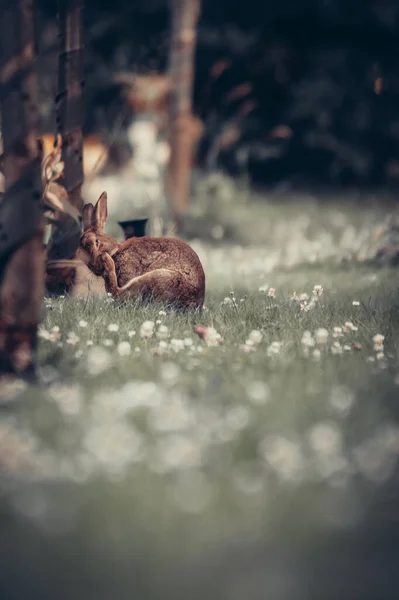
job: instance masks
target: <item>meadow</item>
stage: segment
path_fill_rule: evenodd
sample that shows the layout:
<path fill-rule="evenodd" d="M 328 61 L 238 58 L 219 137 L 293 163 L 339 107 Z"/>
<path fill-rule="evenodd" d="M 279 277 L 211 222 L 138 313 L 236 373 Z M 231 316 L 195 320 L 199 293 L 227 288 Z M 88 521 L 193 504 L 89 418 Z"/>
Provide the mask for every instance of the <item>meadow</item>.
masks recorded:
<path fill-rule="evenodd" d="M 200 597 L 231 598 L 375 598 L 375 590 L 362 562 L 352 562 L 357 552 L 332 551 L 329 545 L 339 535 L 348 541 L 364 532 L 388 530 L 395 503 L 390 491 L 395 480 L 399 447 L 399 300 L 397 271 L 370 263 L 384 227 L 396 217 L 393 208 L 370 197 L 361 208 L 352 201 L 320 202 L 308 196 L 291 201 L 286 197 L 261 198 L 213 179 L 193 206 L 192 230 L 199 234 L 190 241 L 202 259 L 207 277 L 206 308 L 201 312 L 177 313 L 166 306 L 136 302 L 117 303 L 111 298 L 46 298 L 40 332 L 38 382 L 4 383 L 1 396 L 0 451 L 2 530 L 0 577 L 5 597 L 24 597 L 30 585 L 35 598 L 50 590 L 60 598 Z M 26 565 L 26 579 L 20 581 L 12 575 L 15 563 Z M 352 577 L 337 577 L 334 570 L 352 564 Z M 368 564 L 367 544 L 362 537 L 363 559 Z M 320 581 L 330 576 L 330 587 Z M 392 597 L 380 590 L 379 598 Z"/>

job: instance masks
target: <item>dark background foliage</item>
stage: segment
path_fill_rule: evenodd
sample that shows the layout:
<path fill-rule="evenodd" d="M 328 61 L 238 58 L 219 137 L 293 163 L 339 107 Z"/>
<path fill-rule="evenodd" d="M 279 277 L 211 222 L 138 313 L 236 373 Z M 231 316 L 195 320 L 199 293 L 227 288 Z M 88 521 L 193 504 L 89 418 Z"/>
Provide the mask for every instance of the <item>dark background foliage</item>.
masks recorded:
<path fill-rule="evenodd" d="M 394 0 L 281 0 L 277 3 L 255 0 L 203 0 L 196 64 L 195 111 L 205 121 L 206 131 L 198 159 L 203 166 L 222 166 L 234 174 L 248 174 L 254 183 L 275 183 L 287 179 L 297 183 L 349 184 L 372 186 L 384 184 L 395 185 L 399 177 L 398 149 L 399 131 L 398 97 L 399 93 L 398 55 L 399 51 L 399 3 Z M 113 75 L 120 70 L 149 71 L 166 69 L 169 37 L 169 15 L 167 2 L 159 0 L 112 1 L 87 0 L 85 12 L 87 55 L 86 99 L 87 103 L 86 130 L 112 129 L 122 112 L 121 90 L 112 82 Z M 39 5 L 40 32 L 38 42 L 41 60 L 44 127 L 49 131 L 52 127 L 51 99 L 56 80 L 56 3 L 50 0 L 40 0 Z M 234 144 L 221 150 L 220 138 L 229 126 L 237 127 L 240 135 L 234 135 Z M 209 71 L 221 59 L 230 65 L 218 79 L 212 79 Z M 285 124 L 293 131 L 291 137 L 270 135 L 274 127 Z M 233 97 L 232 90 L 244 83 L 249 84 L 243 97 Z M 375 80 L 381 78 L 382 90 L 376 94 Z"/>

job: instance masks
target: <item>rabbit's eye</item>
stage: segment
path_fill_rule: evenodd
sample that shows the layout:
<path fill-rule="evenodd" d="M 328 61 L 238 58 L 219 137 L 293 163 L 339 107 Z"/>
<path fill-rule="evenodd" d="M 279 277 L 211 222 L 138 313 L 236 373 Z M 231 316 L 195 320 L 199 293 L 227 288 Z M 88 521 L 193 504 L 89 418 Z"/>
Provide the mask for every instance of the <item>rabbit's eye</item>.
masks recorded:
<path fill-rule="evenodd" d="M 99 248 L 100 244 L 99 240 L 96 240 L 95 243 L 96 248 Z"/>

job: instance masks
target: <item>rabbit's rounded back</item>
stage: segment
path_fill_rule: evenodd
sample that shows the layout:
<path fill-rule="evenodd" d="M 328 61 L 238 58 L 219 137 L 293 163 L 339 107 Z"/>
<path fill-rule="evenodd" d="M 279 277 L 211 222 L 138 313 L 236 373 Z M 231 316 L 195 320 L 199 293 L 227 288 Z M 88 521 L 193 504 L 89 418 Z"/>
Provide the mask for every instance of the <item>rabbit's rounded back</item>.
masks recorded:
<path fill-rule="evenodd" d="M 131 238 L 120 245 L 118 250 L 113 255 L 118 281 L 121 287 L 133 277 L 139 276 L 157 269 L 170 269 L 182 274 L 187 282 L 193 286 L 205 289 L 205 276 L 202 265 L 198 256 L 188 244 L 177 238 L 161 237 L 147 237 Z"/>
<path fill-rule="evenodd" d="M 167 237 L 149 237 L 131 238 L 120 244 L 113 238 L 104 233 L 104 228 L 107 217 L 107 196 L 105 192 L 100 197 L 95 207 L 91 204 L 84 205 L 83 214 L 84 231 L 81 237 L 81 257 L 93 272 L 99 275 L 98 257 L 105 252 L 111 255 L 114 262 L 118 286 L 122 287 L 135 278 L 151 273 L 168 271 L 176 274 L 176 281 L 172 282 L 176 293 L 184 305 L 185 296 L 190 299 L 189 304 L 193 304 L 192 298 L 195 297 L 195 305 L 199 306 L 203 304 L 205 293 L 205 275 L 199 258 L 192 248 L 186 243 L 179 239 Z M 162 293 L 159 293 L 160 286 L 156 286 L 158 299 L 162 300 Z"/>

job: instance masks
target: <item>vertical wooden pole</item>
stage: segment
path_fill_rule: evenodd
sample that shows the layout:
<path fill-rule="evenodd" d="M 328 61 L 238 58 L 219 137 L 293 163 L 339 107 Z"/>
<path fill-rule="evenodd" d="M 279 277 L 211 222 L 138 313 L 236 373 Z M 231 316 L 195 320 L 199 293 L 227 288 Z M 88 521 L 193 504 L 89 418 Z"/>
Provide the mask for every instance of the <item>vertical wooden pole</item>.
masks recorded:
<path fill-rule="evenodd" d="M 196 27 L 200 9 L 200 0 L 170 0 L 172 24 L 171 43 L 169 61 L 169 73 L 171 81 L 169 104 L 169 135 L 171 152 L 167 182 L 168 197 L 171 204 L 171 214 L 174 226 L 180 234 L 184 228 L 184 220 L 188 210 L 191 170 L 193 159 L 193 140 L 192 94 L 194 70 L 194 55 L 196 43 Z"/>
<path fill-rule="evenodd" d="M 40 120 L 39 116 L 34 44 L 34 2 L 30 0 L 2 0 L 1 5 L 0 34 L 0 70 L 1 116 L 4 152 L 3 163 L 6 187 L 4 196 L 0 203 L 0 373 L 20 373 L 32 370 L 37 330 L 42 305 L 44 281 L 43 222 L 41 199 L 41 147 L 39 143 Z"/>
<path fill-rule="evenodd" d="M 84 55 L 83 40 L 83 16 L 84 0 L 58 0 L 60 46 L 58 68 L 58 87 L 56 99 L 56 109 L 57 131 L 61 135 L 62 143 L 62 159 L 64 163 L 64 178 L 62 183 L 68 194 L 69 201 L 80 213 L 83 207 L 82 186 L 84 181 L 83 160 L 83 136 L 82 132 L 83 118 Z M 49 244 L 48 256 L 50 260 L 72 258 L 77 250 L 76 243 L 76 232 L 70 232 L 71 244 L 68 243 L 69 234 L 66 216 L 59 214 L 60 226 L 55 229 Z"/>
<path fill-rule="evenodd" d="M 126 86 L 127 103 L 133 117 L 132 121 L 127 130 L 127 134 L 133 151 L 133 164 L 135 168 L 136 195 L 144 192 L 151 202 L 147 209 L 152 213 L 150 223 L 150 235 L 161 235 L 164 229 L 164 222 L 167 211 L 165 189 L 166 185 L 165 176 L 167 156 L 161 157 L 158 151 L 160 142 L 165 142 L 164 138 L 167 133 L 168 101 L 170 83 L 168 75 L 153 72 L 145 75 L 134 74 L 129 72 L 117 74 L 115 81 Z M 135 135 L 136 127 L 140 128 L 144 123 L 149 131 L 153 130 L 155 134 L 149 146 L 149 139 L 144 143 Z M 152 161 L 155 168 L 152 176 L 144 175 L 141 166 L 147 164 L 148 160 Z"/>

